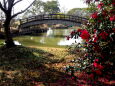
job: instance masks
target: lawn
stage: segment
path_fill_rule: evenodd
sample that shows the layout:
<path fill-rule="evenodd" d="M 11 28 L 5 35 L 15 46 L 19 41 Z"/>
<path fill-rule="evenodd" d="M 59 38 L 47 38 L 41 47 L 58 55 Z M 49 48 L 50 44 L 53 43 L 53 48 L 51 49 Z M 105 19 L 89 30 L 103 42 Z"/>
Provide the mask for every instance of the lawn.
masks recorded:
<path fill-rule="evenodd" d="M 86 74 L 82 72 L 79 72 L 79 71 L 75 73 L 76 77 L 72 77 L 70 74 L 65 72 L 65 67 L 69 65 L 73 65 L 74 64 L 70 61 L 76 56 L 70 54 L 67 49 L 61 48 L 43 47 L 29 46 L 31 47 L 17 46 L 12 48 L 6 49 L 5 46 L 1 46 L 0 49 L 0 86 L 98 86 L 99 84 L 102 86 L 111 86 L 110 84 L 114 83 L 114 81 L 109 81 L 109 80 L 105 78 L 105 79 L 102 78 L 98 80 L 90 79 L 91 76 L 89 76 Z"/>

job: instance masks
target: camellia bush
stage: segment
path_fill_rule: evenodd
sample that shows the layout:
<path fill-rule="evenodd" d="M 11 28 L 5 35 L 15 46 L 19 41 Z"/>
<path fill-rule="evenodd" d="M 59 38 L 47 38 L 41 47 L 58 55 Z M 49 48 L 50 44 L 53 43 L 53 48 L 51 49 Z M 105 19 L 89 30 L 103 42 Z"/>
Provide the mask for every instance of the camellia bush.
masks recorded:
<path fill-rule="evenodd" d="M 74 62 L 76 62 L 76 65 L 73 67 L 75 72 L 76 71 L 77 71 L 79 67 L 79 70 L 83 71 L 83 70 L 87 73 L 93 75 L 94 77 L 103 76 L 107 75 L 115 77 L 114 74 L 114 70 L 115 64 L 114 66 L 115 60 L 115 26 L 115 0 L 86 0 L 86 3 L 90 4 L 91 3 L 95 3 L 97 6 L 98 10 L 92 14 L 91 15 L 85 27 L 86 28 L 79 29 L 73 32 L 71 32 L 70 36 L 67 37 L 68 41 L 71 38 L 77 38 L 74 36 L 80 36 L 83 40 L 83 42 L 84 43 L 75 45 L 74 50 L 73 48 L 74 53 L 79 54 L 82 52 L 80 51 L 84 51 L 84 54 L 80 56 L 81 57 L 75 59 Z M 70 69 L 69 67 L 68 69 Z M 79 45 L 81 46 L 78 46 Z"/>

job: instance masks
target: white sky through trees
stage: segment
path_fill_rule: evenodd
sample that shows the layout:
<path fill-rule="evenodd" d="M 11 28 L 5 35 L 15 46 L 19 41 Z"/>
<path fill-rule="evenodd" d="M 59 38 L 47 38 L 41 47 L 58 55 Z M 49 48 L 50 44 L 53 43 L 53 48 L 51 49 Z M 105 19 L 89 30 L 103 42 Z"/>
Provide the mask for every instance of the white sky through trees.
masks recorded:
<path fill-rule="evenodd" d="M 69 10 L 73 8 L 83 8 L 88 6 L 82 1 L 84 0 L 58 0 L 60 4 L 61 7 L 65 7 L 68 11 Z M 45 1 L 52 1 L 50 0 L 42 0 Z"/>
<path fill-rule="evenodd" d="M 88 6 L 82 1 L 84 0 L 58 0 L 61 8 L 63 8 L 68 11 L 69 10 L 73 8 L 83 8 Z M 33 0 L 23 0 L 23 1 L 19 3 L 16 5 L 14 10 L 16 11 L 14 12 L 20 11 L 27 7 Z M 52 1 L 50 0 L 41 0 L 44 1 Z"/>

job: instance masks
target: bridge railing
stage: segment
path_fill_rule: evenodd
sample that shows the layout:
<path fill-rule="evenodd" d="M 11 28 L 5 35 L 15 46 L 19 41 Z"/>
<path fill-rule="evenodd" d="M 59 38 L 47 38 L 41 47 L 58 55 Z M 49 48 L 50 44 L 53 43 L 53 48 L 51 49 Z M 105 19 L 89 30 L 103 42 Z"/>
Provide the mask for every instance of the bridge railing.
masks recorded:
<path fill-rule="evenodd" d="M 71 15 L 59 14 L 46 14 L 44 15 L 39 15 L 30 17 L 25 19 L 21 19 L 20 22 L 20 24 L 24 24 L 25 23 L 34 21 L 39 20 L 39 21 L 42 20 L 48 20 L 46 19 L 51 20 L 66 20 L 75 22 L 79 23 L 77 22 L 82 22 L 88 20 L 85 18 L 80 17 Z"/>

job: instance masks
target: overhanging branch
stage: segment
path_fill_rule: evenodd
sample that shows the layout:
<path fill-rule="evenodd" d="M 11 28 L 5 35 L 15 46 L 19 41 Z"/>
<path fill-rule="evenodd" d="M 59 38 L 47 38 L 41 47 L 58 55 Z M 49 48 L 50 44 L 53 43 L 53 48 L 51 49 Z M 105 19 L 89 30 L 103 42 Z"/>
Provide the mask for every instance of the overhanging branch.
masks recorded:
<path fill-rule="evenodd" d="M 31 7 L 36 0 L 34 0 L 28 7 L 20 12 L 17 13 L 12 16 L 11 18 L 13 18 L 20 14 L 21 14 L 27 10 L 27 9 Z"/>
<path fill-rule="evenodd" d="M 22 1 L 23 0 L 19 0 L 17 1 L 13 4 L 13 6 Z"/>
<path fill-rule="evenodd" d="M 3 3 L 4 7 L 4 9 L 7 9 L 6 6 L 7 3 L 6 0 L 3 0 L 4 5 Z"/>
<path fill-rule="evenodd" d="M 6 13 L 6 9 L 4 8 L 3 7 L 0 1 L 0 9 Z"/>

